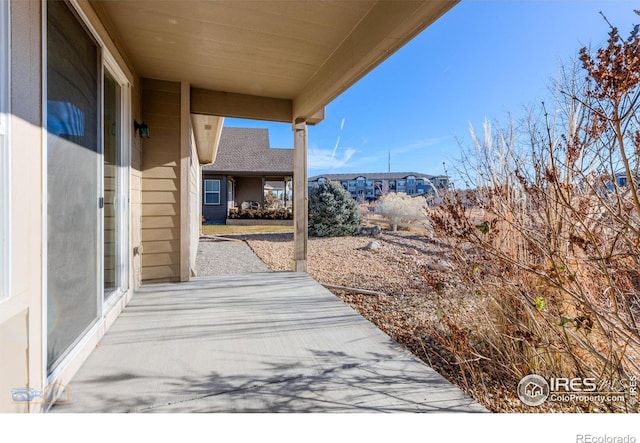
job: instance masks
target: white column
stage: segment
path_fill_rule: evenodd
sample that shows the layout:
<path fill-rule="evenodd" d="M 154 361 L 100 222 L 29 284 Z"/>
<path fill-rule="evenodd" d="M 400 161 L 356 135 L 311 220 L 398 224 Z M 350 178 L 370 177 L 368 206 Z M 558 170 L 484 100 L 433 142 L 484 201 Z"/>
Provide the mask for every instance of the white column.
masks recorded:
<path fill-rule="evenodd" d="M 294 136 L 294 157 L 293 188 L 294 245 L 293 272 L 307 272 L 307 250 L 308 228 L 308 207 L 307 174 L 307 127 L 306 122 L 302 122 L 293 124 Z"/>
<path fill-rule="evenodd" d="M 190 277 L 190 271 L 191 267 L 190 258 L 190 235 L 192 227 L 189 218 L 189 168 L 191 132 L 190 117 L 190 84 L 186 82 L 181 82 L 180 137 L 180 221 L 180 281 L 188 281 Z"/>

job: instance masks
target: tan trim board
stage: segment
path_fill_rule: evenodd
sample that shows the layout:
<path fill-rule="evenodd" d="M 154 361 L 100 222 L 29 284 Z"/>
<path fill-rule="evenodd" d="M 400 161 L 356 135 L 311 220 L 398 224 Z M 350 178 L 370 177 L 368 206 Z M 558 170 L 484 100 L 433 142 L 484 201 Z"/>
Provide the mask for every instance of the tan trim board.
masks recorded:
<path fill-rule="evenodd" d="M 195 114 L 200 114 L 280 122 L 289 123 L 292 121 L 292 101 L 287 99 L 283 99 L 217 91 L 195 88 L 191 88 L 191 112 Z"/>

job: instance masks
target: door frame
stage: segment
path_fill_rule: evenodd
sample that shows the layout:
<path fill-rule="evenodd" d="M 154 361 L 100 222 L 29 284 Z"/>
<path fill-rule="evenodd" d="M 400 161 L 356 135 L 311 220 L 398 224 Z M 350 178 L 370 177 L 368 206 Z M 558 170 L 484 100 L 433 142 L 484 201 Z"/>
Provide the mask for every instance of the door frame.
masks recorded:
<path fill-rule="evenodd" d="M 57 382 L 67 382 L 75 372 L 131 297 L 130 266 L 132 258 L 129 252 L 131 241 L 130 179 L 131 169 L 130 165 L 132 125 L 132 104 L 131 81 L 108 47 L 98 31 L 77 0 L 66 0 L 65 3 L 69 6 L 97 44 L 99 52 L 99 76 L 97 85 L 99 96 L 97 114 L 99 124 L 98 133 L 98 153 L 101 158 L 103 154 L 103 84 L 105 68 L 121 87 L 121 123 L 120 146 L 121 153 L 120 176 L 123 197 L 119 205 L 122 211 L 121 244 L 119 250 L 122 260 L 120 265 L 121 283 L 120 293 L 109 298 L 108 303 L 104 300 L 103 252 L 104 236 L 102 211 L 97 211 L 96 217 L 99 225 L 98 246 L 98 255 L 102 254 L 98 261 L 98 313 L 96 321 L 80 336 L 50 373 L 48 367 L 48 318 L 48 289 L 47 285 L 48 271 L 48 218 L 47 209 L 48 205 L 47 168 L 43 166 L 41 175 L 42 215 L 42 224 L 41 228 L 42 248 L 41 264 L 42 268 L 42 329 L 41 368 L 43 388 Z M 43 165 L 48 164 L 47 99 L 47 30 L 47 1 L 41 1 L 41 118 L 43 130 L 41 140 Z M 104 162 L 99 161 L 99 193 L 103 192 Z M 45 401 L 45 409 L 52 404 L 47 397 Z"/>
<path fill-rule="evenodd" d="M 131 121 L 131 94 L 129 81 L 124 73 L 110 53 L 103 47 L 102 70 L 101 122 L 102 135 L 104 130 L 104 76 L 106 71 L 113 78 L 120 88 L 119 112 L 120 118 L 120 131 L 118 143 L 119 154 L 117 167 L 118 171 L 117 185 L 118 193 L 116 209 L 119 213 L 118 225 L 116 226 L 118 241 L 116 271 L 117 286 L 114 293 L 107 299 L 104 290 L 104 211 L 100 219 L 100 251 L 102 259 L 101 266 L 101 300 L 104 314 L 111 307 L 126 293 L 130 286 L 129 277 L 129 268 L 130 258 L 128 253 L 130 241 L 130 207 L 129 203 L 130 195 L 129 181 L 130 173 L 130 154 L 129 143 L 131 135 L 131 125 L 127 123 Z M 104 139 L 100 146 L 100 154 L 103 160 L 101 164 L 101 194 L 104 198 Z"/>

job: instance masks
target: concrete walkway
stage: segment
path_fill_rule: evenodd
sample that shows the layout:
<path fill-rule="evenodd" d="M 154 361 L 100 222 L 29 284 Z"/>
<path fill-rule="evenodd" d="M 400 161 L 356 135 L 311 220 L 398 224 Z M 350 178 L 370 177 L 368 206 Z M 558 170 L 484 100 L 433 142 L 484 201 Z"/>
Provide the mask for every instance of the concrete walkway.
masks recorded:
<path fill-rule="evenodd" d="M 268 272 L 269 268 L 251 249 L 246 242 L 222 237 L 218 237 L 219 240 L 208 238 L 200 239 L 196 260 L 196 276 L 234 275 L 261 272 Z"/>
<path fill-rule="evenodd" d="M 146 285 L 142 287 L 82 367 L 70 385 L 70 404 L 54 406 L 51 412 L 326 412 L 332 411 L 479 412 L 486 411 L 462 392 L 400 346 L 307 275 L 292 273 L 263 273 L 238 276 L 197 278 L 187 283 Z"/>

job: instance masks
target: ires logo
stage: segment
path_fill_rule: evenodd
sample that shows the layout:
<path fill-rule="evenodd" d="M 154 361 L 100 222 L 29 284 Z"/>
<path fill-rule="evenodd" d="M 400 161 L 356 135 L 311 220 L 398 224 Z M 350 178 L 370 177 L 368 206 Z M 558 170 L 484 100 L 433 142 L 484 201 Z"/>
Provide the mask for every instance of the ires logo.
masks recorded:
<path fill-rule="evenodd" d="M 547 401 L 562 402 L 585 401 L 612 402 L 625 402 L 626 399 L 635 401 L 637 394 L 635 387 L 635 377 L 631 377 L 632 385 L 621 384 L 617 389 L 606 383 L 599 384 L 595 377 L 576 377 L 572 378 L 558 377 L 546 379 L 538 374 L 531 374 L 522 378 L 517 387 L 517 395 L 523 403 L 529 406 L 538 406 Z"/>
<path fill-rule="evenodd" d="M 596 378 L 582 378 L 578 377 L 574 378 L 565 378 L 562 377 L 558 378 L 549 378 L 549 387 L 552 392 L 597 392 L 598 387 Z"/>

